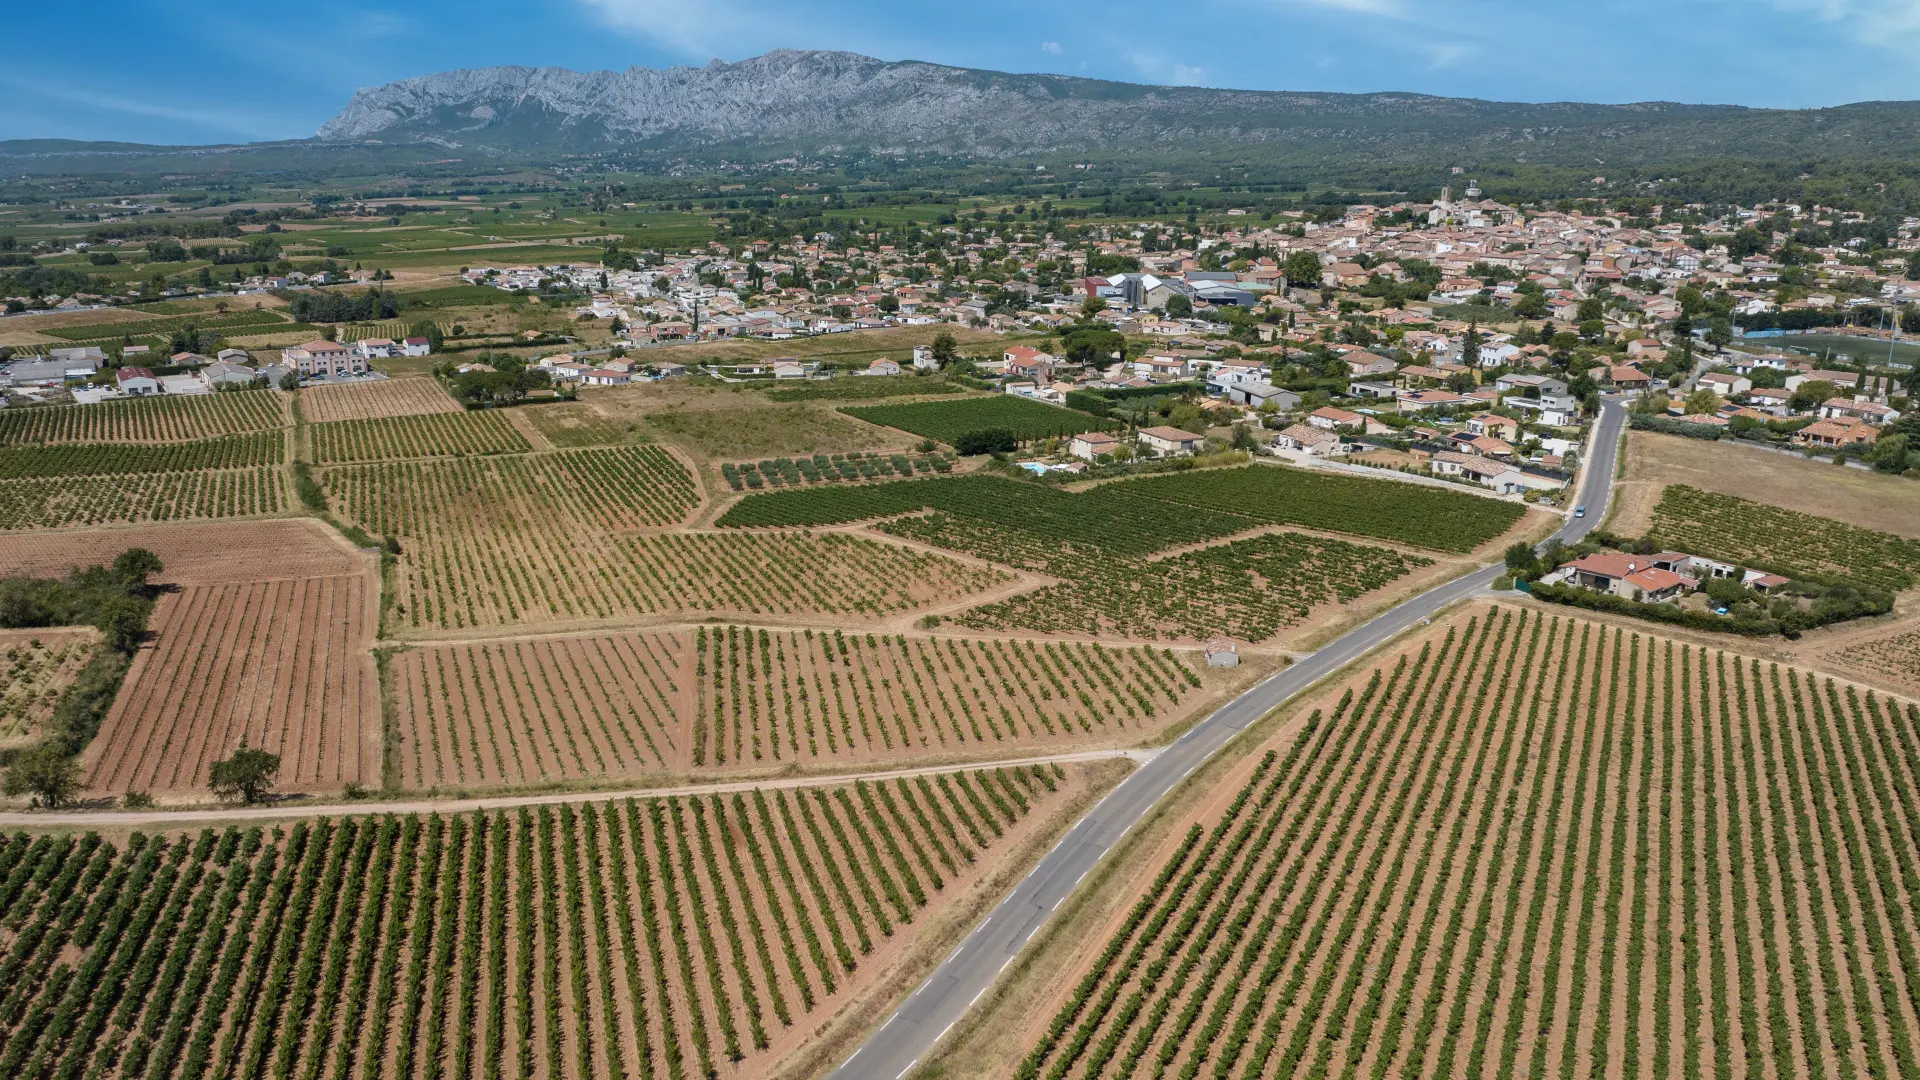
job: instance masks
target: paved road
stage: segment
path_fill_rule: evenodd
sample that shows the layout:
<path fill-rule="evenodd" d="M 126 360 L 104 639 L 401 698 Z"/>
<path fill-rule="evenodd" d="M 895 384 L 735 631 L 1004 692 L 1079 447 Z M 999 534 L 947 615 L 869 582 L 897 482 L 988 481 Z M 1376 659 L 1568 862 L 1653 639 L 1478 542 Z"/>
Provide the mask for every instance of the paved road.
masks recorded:
<path fill-rule="evenodd" d="M 903 1075 L 969 1010 L 1081 880 L 1161 799 L 1230 740 L 1279 705 L 1444 608 L 1487 587 L 1504 568 L 1496 565 L 1468 574 L 1404 602 L 1252 688 L 1203 721 L 1120 784 L 1079 821 L 874 1035 L 832 1075 L 841 1080 L 890 1080 Z M 1606 401 L 1595 428 L 1577 502 L 1587 507 L 1585 517 L 1571 517 L 1555 535 L 1569 544 L 1583 537 L 1604 515 L 1614 475 L 1625 412 L 1621 401 Z"/>

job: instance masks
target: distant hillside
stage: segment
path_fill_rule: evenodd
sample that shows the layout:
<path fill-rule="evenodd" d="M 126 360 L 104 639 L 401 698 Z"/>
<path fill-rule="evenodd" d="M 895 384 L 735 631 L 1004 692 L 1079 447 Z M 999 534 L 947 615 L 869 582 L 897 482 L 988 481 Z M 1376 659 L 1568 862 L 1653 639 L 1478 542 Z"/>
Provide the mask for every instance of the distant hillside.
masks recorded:
<path fill-rule="evenodd" d="M 1655 102 L 1623 105 L 1509 103 L 1397 93 L 1331 94 L 1152 86 L 1050 75 L 1022 75 L 913 62 L 886 62 L 846 52 L 778 50 L 739 63 L 616 72 L 517 67 L 458 70 L 361 90 L 317 135 L 321 140 L 421 143 L 510 155 L 607 150 L 689 151 L 704 148 L 925 152 L 981 157 L 1128 152 L 1155 155 L 1234 147 L 1277 165 L 1313 162 L 1412 164 L 1450 156 L 1459 160 L 1587 166 L 1736 158 L 1904 158 L 1920 153 L 1920 102 L 1866 103 L 1819 110 L 1768 110 Z"/>

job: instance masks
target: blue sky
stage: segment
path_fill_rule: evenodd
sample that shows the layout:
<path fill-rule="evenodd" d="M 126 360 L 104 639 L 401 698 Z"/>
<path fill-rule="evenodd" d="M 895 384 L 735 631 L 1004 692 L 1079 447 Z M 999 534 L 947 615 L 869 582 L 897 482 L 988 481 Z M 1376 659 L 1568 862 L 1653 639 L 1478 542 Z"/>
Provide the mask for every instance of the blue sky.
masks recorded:
<path fill-rule="evenodd" d="M 0 138 L 54 137 L 188 143 L 304 137 L 340 108 L 355 88 L 452 68 L 510 64 L 613 68 L 738 60 L 779 46 L 848 49 L 880 57 L 1149 82 L 1266 89 L 1345 91 L 1397 90 L 1515 100 L 1685 101 L 1795 107 L 1920 97 L 1920 0 L 1184 0 L 922 2 L 918 0 L 419 0 L 403 3 L 215 3 L 174 0 L 96 0 L 81 12 L 58 4 L 22 4 L 8 14 L 9 54 L 17 61 L 0 74 Z"/>

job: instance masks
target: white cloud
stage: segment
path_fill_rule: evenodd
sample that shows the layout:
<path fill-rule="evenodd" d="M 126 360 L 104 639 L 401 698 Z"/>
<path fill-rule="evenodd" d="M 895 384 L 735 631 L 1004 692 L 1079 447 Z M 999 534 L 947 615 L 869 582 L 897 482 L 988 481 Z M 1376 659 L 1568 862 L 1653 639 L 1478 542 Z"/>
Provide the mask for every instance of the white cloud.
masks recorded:
<path fill-rule="evenodd" d="M 699 4 L 657 0 L 579 0 L 613 29 L 653 41 L 691 58 L 712 58 L 726 45 L 737 53 L 741 37 L 757 37 L 776 29 L 766 12 L 750 11 L 736 0 L 707 0 Z"/>
<path fill-rule="evenodd" d="M 1173 85 L 1196 85 L 1205 73 L 1203 68 L 1170 60 L 1158 54 L 1133 52 L 1124 54 L 1122 58 L 1135 69 L 1142 78 L 1158 83 Z"/>
<path fill-rule="evenodd" d="M 1400 0 L 1293 0 L 1306 6 L 1330 9 L 1358 14 L 1389 16 L 1397 16 L 1404 13 Z"/>
<path fill-rule="evenodd" d="M 1199 67 L 1192 67 L 1182 64 L 1174 64 L 1172 77 L 1174 84 L 1187 85 L 1197 85 L 1200 81 L 1203 74 L 1203 69 Z"/>
<path fill-rule="evenodd" d="M 0 76 L 0 84 L 10 85 L 23 92 L 40 94 L 53 99 L 103 111 L 199 125 L 213 130 L 228 132 L 248 140 L 268 140 L 284 138 L 285 123 L 271 120 L 250 113 L 177 106 L 80 89 L 45 81 L 29 81 L 9 76 Z"/>
<path fill-rule="evenodd" d="M 1060 55 L 1062 51 L 1060 44 L 1055 41 L 1043 41 L 1040 46 L 1042 51 L 1052 55 Z"/>

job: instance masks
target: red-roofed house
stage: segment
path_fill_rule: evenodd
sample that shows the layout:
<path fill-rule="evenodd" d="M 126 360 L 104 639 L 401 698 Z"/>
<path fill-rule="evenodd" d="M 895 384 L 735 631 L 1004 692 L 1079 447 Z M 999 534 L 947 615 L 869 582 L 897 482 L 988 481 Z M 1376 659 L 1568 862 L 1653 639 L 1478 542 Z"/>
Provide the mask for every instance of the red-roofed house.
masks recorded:
<path fill-rule="evenodd" d="M 160 392 L 160 384 L 150 369 L 136 366 L 127 366 L 119 369 L 116 373 L 117 385 L 120 393 L 130 396 L 144 396 L 155 395 Z"/>
<path fill-rule="evenodd" d="M 1662 602 L 1672 599 L 1693 588 L 1694 579 L 1654 565 L 1650 557 L 1608 552 L 1602 552 L 1583 557 L 1567 566 L 1567 581 L 1580 587 L 1637 601 Z"/>

